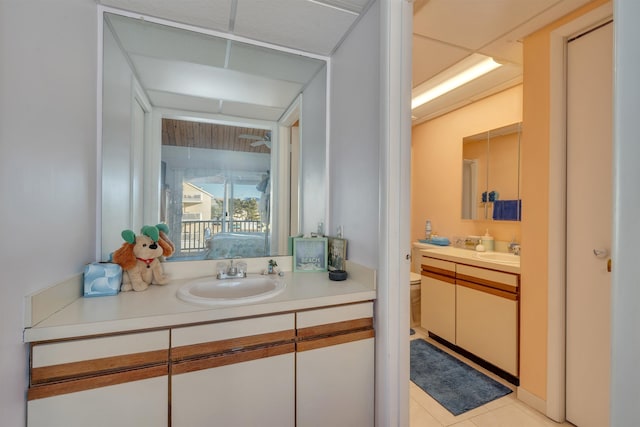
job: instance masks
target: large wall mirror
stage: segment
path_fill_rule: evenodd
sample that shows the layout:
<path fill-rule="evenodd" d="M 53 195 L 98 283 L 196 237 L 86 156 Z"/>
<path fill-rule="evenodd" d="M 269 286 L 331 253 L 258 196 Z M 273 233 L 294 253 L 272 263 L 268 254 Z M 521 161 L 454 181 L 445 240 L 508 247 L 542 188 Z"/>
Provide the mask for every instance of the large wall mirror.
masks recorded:
<path fill-rule="evenodd" d="M 106 260 L 122 244 L 121 231 L 128 229 L 138 232 L 146 224 L 166 223 L 177 250 L 171 260 L 193 260 L 286 255 L 288 235 L 299 233 L 305 208 L 304 180 L 311 176 L 325 176 L 325 161 L 314 153 L 324 152 L 326 133 L 326 59 L 225 38 L 219 34 L 203 33 L 161 20 L 108 10 L 103 13 L 101 179 L 101 259 Z M 314 188 L 313 206 L 323 206 L 323 189 Z"/>
<path fill-rule="evenodd" d="M 462 219 L 516 221 L 520 221 L 522 206 L 520 196 L 520 149 L 521 123 L 516 123 L 487 131 L 463 138 Z"/>

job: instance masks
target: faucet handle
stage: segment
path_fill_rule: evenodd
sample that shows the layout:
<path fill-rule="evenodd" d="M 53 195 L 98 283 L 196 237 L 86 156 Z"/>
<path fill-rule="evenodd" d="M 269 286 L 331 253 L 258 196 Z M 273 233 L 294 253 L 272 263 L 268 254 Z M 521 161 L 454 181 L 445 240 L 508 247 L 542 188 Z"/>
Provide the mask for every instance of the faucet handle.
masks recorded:
<path fill-rule="evenodd" d="M 237 262 L 236 265 L 237 270 L 237 274 L 242 276 L 246 276 L 247 268 L 247 263 L 245 262 Z"/>

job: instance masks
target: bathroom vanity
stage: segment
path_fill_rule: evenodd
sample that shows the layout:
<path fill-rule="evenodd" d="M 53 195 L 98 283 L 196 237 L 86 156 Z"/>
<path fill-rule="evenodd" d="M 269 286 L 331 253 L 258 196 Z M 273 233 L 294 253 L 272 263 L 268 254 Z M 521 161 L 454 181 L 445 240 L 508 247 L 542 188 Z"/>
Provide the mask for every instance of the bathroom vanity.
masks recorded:
<path fill-rule="evenodd" d="M 514 384 L 518 384 L 518 337 L 520 286 L 519 261 L 509 254 L 488 253 L 480 254 L 470 250 L 449 247 L 438 249 L 421 250 L 421 299 L 422 327 L 428 331 L 430 336 L 491 370 Z"/>
<path fill-rule="evenodd" d="M 186 303 L 176 298 L 176 292 L 187 280 L 176 280 L 166 286 L 152 286 L 147 291 L 122 293 L 114 297 L 80 298 L 24 331 L 31 350 L 27 406 L 29 426 L 152 426 L 247 425 L 309 426 L 327 423 L 331 425 L 373 425 L 374 403 L 374 353 L 373 302 L 375 298 L 374 275 L 366 272 L 341 282 L 329 281 L 326 273 L 286 273 L 283 278 L 287 283 L 286 290 L 271 299 L 247 305 L 209 307 Z"/>

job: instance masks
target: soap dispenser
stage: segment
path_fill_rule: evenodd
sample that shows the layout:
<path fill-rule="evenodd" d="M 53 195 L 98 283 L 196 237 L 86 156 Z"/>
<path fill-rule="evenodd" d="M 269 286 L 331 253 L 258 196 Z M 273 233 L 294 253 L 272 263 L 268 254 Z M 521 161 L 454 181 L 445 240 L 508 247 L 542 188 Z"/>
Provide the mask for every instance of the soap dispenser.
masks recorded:
<path fill-rule="evenodd" d="M 482 246 L 484 246 L 485 250 L 488 251 L 494 251 L 494 240 L 493 236 L 489 235 L 488 229 L 486 229 L 485 236 L 484 234 L 481 238 Z"/>

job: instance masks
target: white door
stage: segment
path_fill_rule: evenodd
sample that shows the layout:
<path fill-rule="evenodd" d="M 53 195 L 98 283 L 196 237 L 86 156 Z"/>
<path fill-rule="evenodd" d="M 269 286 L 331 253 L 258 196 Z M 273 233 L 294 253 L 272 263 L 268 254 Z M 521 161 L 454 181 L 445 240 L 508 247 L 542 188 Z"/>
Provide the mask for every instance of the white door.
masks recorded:
<path fill-rule="evenodd" d="M 609 425 L 610 367 L 610 303 L 611 299 L 610 274 L 607 267 L 611 245 L 612 213 L 612 76 L 613 24 L 610 23 L 568 42 L 567 79 L 567 273 L 566 376 L 566 419 L 579 427 L 601 427 Z"/>

